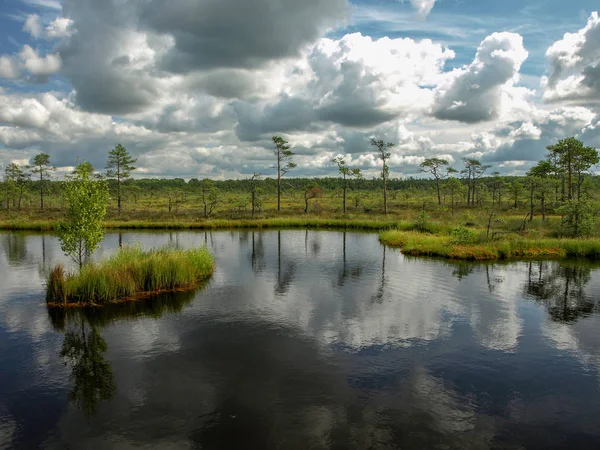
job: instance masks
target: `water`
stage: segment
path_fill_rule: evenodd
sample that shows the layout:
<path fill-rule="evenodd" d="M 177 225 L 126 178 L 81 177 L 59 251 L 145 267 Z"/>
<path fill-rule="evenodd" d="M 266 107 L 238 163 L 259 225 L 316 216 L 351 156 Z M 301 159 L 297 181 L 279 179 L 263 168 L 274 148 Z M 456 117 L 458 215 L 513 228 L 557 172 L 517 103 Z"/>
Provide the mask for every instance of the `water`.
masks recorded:
<path fill-rule="evenodd" d="M 381 247 L 375 234 L 306 231 L 226 232 L 133 233 L 108 235 L 96 257 L 107 257 L 120 241 L 151 247 L 170 243 L 184 247 L 206 243 L 216 257 L 216 272 L 202 290 L 82 313 L 49 314 L 44 303 L 43 273 L 58 262 L 66 262 L 54 236 L 0 233 L 0 448 L 119 448 L 286 449 L 353 448 L 452 449 L 600 449 L 600 269 L 583 263 L 544 262 L 476 265 L 403 257 L 398 251 Z"/>

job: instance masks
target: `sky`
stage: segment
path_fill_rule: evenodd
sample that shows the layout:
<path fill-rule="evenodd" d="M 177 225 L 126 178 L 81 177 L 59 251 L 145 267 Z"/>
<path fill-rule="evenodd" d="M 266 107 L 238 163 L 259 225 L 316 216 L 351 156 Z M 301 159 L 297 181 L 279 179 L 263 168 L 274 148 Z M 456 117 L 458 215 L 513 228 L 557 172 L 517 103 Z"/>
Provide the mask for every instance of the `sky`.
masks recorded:
<path fill-rule="evenodd" d="M 138 161 L 134 177 L 246 178 L 255 173 L 273 176 L 272 135 L 279 135 L 290 141 L 298 167 L 287 176 L 332 176 L 337 172 L 330 159 L 342 155 L 350 167 L 360 167 L 367 176 L 376 176 L 381 164 L 368 141 L 373 136 L 395 144 L 389 164 L 392 177 L 419 176 L 418 166 L 426 157 L 441 157 L 460 170 L 463 157 L 477 158 L 502 174 L 523 174 L 546 154 L 546 146 L 573 135 L 600 149 L 600 8 L 596 0 L 505 0 L 501 2 L 474 0 L 107 0 L 0 0 L 0 170 L 12 161 L 24 165 L 38 152 L 46 152 L 62 174 L 84 159 L 103 170 L 109 150 L 121 142 Z"/>

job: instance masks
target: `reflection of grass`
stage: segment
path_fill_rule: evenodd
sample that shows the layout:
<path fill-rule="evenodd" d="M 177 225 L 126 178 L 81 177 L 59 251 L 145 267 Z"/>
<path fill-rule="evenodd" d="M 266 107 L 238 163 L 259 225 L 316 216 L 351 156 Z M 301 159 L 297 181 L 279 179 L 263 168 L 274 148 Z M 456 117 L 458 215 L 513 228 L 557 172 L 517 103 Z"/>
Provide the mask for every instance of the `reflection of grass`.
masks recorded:
<path fill-rule="evenodd" d="M 135 299 L 149 294 L 193 288 L 212 274 L 214 263 L 213 258 L 206 249 L 183 250 L 167 248 L 158 250 L 144 251 L 138 248 L 124 248 L 108 260 L 98 264 L 88 264 L 79 273 L 66 274 L 60 265 L 52 271 L 47 281 L 47 302 L 51 306 L 74 305 L 78 306 L 99 305 L 120 300 Z"/>
<path fill-rule="evenodd" d="M 144 317 L 158 319 L 166 313 L 178 313 L 196 297 L 197 289 L 178 292 L 171 292 L 153 295 L 138 301 L 108 303 L 100 307 L 88 306 L 80 308 L 49 308 L 48 310 L 53 326 L 58 330 L 63 330 L 68 323 L 79 323 L 82 319 L 94 326 L 104 327 L 117 320 L 133 320 Z"/>
<path fill-rule="evenodd" d="M 453 259 L 474 260 L 533 258 L 537 259 L 552 258 L 581 258 L 600 259 L 600 239 L 556 239 L 552 238 L 540 239 L 528 239 L 515 236 L 499 240 L 468 244 L 456 244 L 453 236 L 425 234 L 398 230 L 389 230 L 381 233 L 380 238 L 381 242 L 392 247 L 399 247 L 406 254 L 413 256 L 435 256 Z"/>

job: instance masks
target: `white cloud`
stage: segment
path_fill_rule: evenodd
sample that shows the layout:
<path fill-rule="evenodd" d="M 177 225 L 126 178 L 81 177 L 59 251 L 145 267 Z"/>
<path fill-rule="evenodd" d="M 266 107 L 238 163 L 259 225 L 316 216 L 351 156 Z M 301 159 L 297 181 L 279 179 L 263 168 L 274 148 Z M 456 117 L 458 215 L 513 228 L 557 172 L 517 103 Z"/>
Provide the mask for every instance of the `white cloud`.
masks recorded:
<path fill-rule="evenodd" d="M 46 81 L 47 77 L 56 73 L 61 69 L 61 60 L 58 53 L 41 56 L 37 50 L 28 45 L 24 45 L 21 51 L 16 55 L 6 56 L 8 55 L 0 55 L 0 78 L 17 79 L 21 77 L 24 70 L 35 78 L 31 81 Z"/>
<path fill-rule="evenodd" d="M 437 118 L 443 120 L 453 120 L 468 123 L 473 123 L 492 120 L 499 116 L 502 108 L 503 90 L 517 81 L 520 67 L 529 55 L 523 45 L 523 39 L 519 34 L 505 32 L 491 34 L 480 45 L 474 60 L 469 66 L 453 71 L 448 77 L 447 81 L 438 87 L 436 93 L 436 103 L 432 114 Z"/>
<path fill-rule="evenodd" d="M 19 54 L 19 56 L 25 69 L 30 73 L 37 76 L 46 77 L 59 71 L 61 66 L 61 60 L 59 54 L 48 54 L 44 57 L 40 56 L 36 50 L 26 44 Z"/>
<path fill-rule="evenodd" d="M 40 19 L 39 15 L 35 14 L 28 15 L 23 27 L 23 30 L 29 33 L 33 37 L 37 39 L 41 37 L 43 32 L 43 28 Z"/>
<path fill-rule="evenodd" d="M 562 40 L 557 41 L 546 51 L 546 56 L 551 66 L 551 76 L 542 78 L 542 86 L 544 90 L 544 100 L 549 101 L 598 101 L 600 97 L 600 17 L 597 11 L 590 15 L 586 26 L 575 33 L 566 33 Z"/>
<path fill-rule="evenodd" d="M 72 27 L 73 25 L 73 21 L 66 17 L 57 17 L 44 27 L 39 15 L 35 14 L 29 14 L 27 17 L 23 27 L 23 30 L 29 33 L 35 39 L 41 38 L 48 39 L 57 39 L 69 37 L 73 31 Z"/>
<path fill-rule="evenodd" d="M 51 21 L 45 28 L 45 36 L 50 39 L 61 38 L 69 37 L 73 31 L 72 27 L 73 23 L 71 19 L 64 17 L 58 17 Z"/>
<path fill-rule="evenodd" d="M 19 77 L 20 73 L 18 66 L 18 64 L 15 59 L 9 56 L 4 55 L 0 55 L 0 78 L 15 79 Z"/>

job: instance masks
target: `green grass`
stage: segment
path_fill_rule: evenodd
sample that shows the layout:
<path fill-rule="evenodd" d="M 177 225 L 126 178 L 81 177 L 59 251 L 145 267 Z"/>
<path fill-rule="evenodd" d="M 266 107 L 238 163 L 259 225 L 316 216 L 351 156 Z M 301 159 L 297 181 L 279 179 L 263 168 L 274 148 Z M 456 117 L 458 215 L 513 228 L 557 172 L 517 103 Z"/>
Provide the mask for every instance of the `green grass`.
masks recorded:
<path fill-rule="evenodd" d="M 181 250 L 169 248 L 147 251 L 136 248 L 124 248 L 104 262 L 86 265 L 80 272 L 67 274 L 62 266 L 57 266 L 50 274 L 47 281 L 46 301 L 51 306 L 75 305 L 80 306 L 100 305 L 126 299 L 134 299 L 149 294 L 193 288 L 212 274 L 214 266 L 213 258 L 206 249 Z"/>
<path fill-rule="evenodd" d="M 512 236 L 500 240 L 461 244 L 456 242 L 454 237 L 450 235 L 436 235 L 398 230 L 387 230 L 380 233 L 380 241 L 386 245 L 400 248 L 404 254 L 415 256 L 431 256 L 462 260 L 524 259 L 529 258 L 541 259 L 556 258 L 586 258 L 596 260 L 600 259 L 600 239 L 596 238 L 563 239 L 549 238 L 534 239 Z"/>
<path fill-rule="evenodd" d="M 326 218 L 309 216 L 307 217 L 288 217 L 256 219 L 216 219 L 198 220 L 180 219 L 140 220 L 109 220 L 104 223 L 106 229 L 156 229 L 160 230 L 175 229 L 192 229 L 203 230 L 252 228 L 256 229 L 277 228 L 326 228 L 372 230 L 377 231 L 394 227 L 410 228 L 411 224 L 407 222 L 382 217 L 366 218 Z M 31 221 L 15 220 L 0 221 L 0 229 L 18 231 L 54 231 L 60 222 L 54 220 L 35 220 Z"/>

